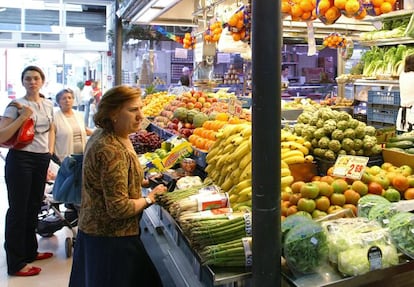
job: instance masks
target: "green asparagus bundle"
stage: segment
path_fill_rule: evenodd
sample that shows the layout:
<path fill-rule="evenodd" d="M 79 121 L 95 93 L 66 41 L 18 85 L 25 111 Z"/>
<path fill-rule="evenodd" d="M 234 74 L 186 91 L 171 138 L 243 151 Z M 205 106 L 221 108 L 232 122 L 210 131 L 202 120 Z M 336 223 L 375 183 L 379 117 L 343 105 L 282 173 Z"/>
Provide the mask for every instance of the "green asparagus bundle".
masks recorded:
<path fill-rule="evenodd" d="M 241 213 L 243 214 L 238 214 L 226 219 L 217 219 L 217 221 L 212 220 L 200 221 L 193 225 L 189 224 L 185 227 L 185 234 L 189 240 L 194 249 L 200 250 L 206 246 L 222 243 L 237 239 L 251 235 L 251 213 Z"/>
<path fill-rule="evenodd" d="M 157 195 L 156 199 L 158 204 L 168 210 L 172 204 L 182 199 L 189 197 L 189 196 L 197 194 L 199 190 L 202 187 L 198 186 L 197 187 L 193 187 L 186 189 L 176 190 L 172 192 L 168 192 L 161 194 Z"/>
<path fill-rule="evenodd" d="M 200 255 L 202 264 L 220 267 L 240 267 L 251 266 L 252 262 L 252 237 L 244 237 L 238 239 L 214 245 L 207 246 L 201 251 Z"/>

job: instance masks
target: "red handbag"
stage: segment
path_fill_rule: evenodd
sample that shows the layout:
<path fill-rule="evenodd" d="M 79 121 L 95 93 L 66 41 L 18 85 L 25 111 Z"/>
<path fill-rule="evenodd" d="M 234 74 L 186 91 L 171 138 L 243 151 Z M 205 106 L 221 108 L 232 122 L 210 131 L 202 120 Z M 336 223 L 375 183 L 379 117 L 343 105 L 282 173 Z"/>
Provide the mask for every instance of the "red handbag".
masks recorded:
<path fill-rule="evenodd" d="M 27 118 L 22 125 L 10 139 L 0 144 L 1 147 L 8 148 L 20 149 L 26 146 L 32 142 L 34 138 L 34 132 L 35 134 L 34 126 L 34 122 L 32 118 Z"/>
<path fill-rule="evenodd" d="M 23 123 L 21 126 L 11 138 L 6 141 L 2 143 L 0 143 L 0 147 L 18 149 L 20 149 L 26 146 L 31 143 L 32 143 L 35 134 L 34 121 L 32 118 L 27 118 Z M 12 103 L 9 105 L 17 106 L 18 108 L 18 103 Z"/>

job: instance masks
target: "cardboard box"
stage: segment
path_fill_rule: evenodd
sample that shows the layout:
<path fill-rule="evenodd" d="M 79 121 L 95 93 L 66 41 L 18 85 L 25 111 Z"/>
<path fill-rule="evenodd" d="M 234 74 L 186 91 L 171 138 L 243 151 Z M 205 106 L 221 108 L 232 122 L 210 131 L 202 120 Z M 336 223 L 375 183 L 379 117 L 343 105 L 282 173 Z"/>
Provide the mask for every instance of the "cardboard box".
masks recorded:
<path fill-rule="evenodd" d="M 402 152 L 392 150 L 385 148 L 382 153 L 383 158 L 384 162 L 388 162 L 393 164 L 395 166 L 399 167 L 403 165 L 407 165 L 411 167 L 412 168 L 414 168 L 414 155 Z"/>
<path fill-rule="evenodd" d="M 294 178 L 294 182 L 299 181 L 310 182 L 314 176 L 318 175 L 316 163 L 297 163 L 295 164 L 290 164 L 289 167 L 291 174 Z"/>
<path fill-rule="evenodd" d="M 303 73 L 305 77 L 306 81 L 306 83 L 320 83 L 321 81 L 321 73 L 324 72 L 324 68 L 303 68 Z"/>

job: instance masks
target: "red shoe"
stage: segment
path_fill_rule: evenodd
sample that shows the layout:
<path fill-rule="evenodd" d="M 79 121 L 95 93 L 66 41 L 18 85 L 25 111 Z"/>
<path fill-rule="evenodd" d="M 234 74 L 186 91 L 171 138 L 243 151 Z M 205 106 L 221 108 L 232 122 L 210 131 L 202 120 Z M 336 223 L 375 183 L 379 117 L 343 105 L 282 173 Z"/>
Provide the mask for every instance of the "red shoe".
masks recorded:
<path fill-rule="evenodd" d="M 41 260 L 51 258 L 53 255 L 54 254 L 49 252 L 46 252 L 42 253 L 38 253 L 35 260 Z"/>
<path fill-rule="evenodd" d="M 34 267 L 32 267 L 27 271 L 19 271 L 12 275 L 17 276 L 32 276 L 37 275 L 41 272 L 41 268 L 33 266 Z"/>

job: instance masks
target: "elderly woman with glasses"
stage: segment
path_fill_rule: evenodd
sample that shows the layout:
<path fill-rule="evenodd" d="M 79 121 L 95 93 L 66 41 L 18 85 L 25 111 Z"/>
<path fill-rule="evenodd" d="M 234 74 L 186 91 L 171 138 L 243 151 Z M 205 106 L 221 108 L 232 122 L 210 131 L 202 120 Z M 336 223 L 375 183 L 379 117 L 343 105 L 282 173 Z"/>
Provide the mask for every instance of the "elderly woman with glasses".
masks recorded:
<path fill-rule="evenodd" d="M 5 247 L 7 262 L 7 271 L 9 275 L 20 276 L 32 276 L 40 273 L 41 268 L 32 265 L 31 262 L 52 257 L 52 252 L 39 253 L 36 232 L 39 211 L 43 200 L 47 173 L 52 153 L 54 152 L 55 138 L 53 120 L 53 103 L 42 96 L 40 90 L 45 82 L 45 76 L 42 70 L 36 66 L 27 66 L 21 74 L 21 80 L 26 92 L 24 96 L 14 100 L 23 106 L 28 107 L 33 111 L 32 117 L 35 123 L 35 134 L 33 142 L 20 149 L 10 148 L 7 154 L 5 166 L 5 178 L 8 195 L 9 207 L 6 214 L 5 227 Z M 12 125 L 23 111 L 10 104 L 6 109 L 0 121 L 0 130 Z"/>
<path fill-rule="evenodd" d="M 56 138 L 55 141 L 55 154 L 61 162 L 67 156 L 74 154 L 83 154 L 84 148 L 86 144 L 87 136 L 92 135 L 92 130 L 86 127 L 84 122 L 83 115 L 73 109 L 74 99 L 74 94 L 72 90 L 68 89 L 63 89 L 56 94 L 56 102 L 60 109 L 54 113 L 54 121 Z"/>

